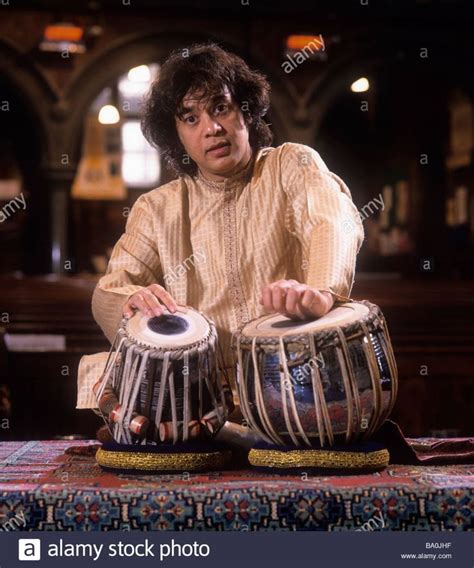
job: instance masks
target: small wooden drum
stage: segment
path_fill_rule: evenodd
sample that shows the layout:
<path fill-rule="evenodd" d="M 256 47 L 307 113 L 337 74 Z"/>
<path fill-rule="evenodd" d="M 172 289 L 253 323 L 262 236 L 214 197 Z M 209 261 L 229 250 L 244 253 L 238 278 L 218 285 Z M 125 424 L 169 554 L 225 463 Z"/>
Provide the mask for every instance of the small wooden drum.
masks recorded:
<path fill-rule="evenodd" d="M 217 336 L 215 325 L 201 313 L 189 307 L 180 307 L 174 315 L 167 311 L 160 317 L 148 317 L 137 311 L 130 319 L 124 318 L 112 346 L 103 376 L 93 388 L 101 412 L 115 441 L 124 444 L 169 442 L 175 444 L 200 437 L 213 436 L 224 423 L 232 406 L 230 390 L 222 385 L 219 369 L 217 349 Z"/>
<path fill-rule="evenodd" d="M 280 314 L 264 316 L 247 324 L 234 335 L 233 347 L 238 359 L 237 379 L 242 411 L 250 427 L 269 443 L 283 445 L 331 446 L 368 438 L 380 427 L 391 411 L 396 398 L 397 386 L 397 369 L 385 320 L 379 307 L 366 301 L 344 303 L 315 321 L 296 321 Z"/>

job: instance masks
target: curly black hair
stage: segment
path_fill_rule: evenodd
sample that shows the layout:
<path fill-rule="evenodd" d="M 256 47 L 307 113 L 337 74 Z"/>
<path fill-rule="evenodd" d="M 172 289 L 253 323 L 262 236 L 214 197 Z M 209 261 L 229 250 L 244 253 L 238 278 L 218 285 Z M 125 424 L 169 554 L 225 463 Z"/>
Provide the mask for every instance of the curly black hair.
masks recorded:
<path fill-rule="evenodd" d="M 254 151 L 269 145 L 272 140 L 272 133 L 263 118 L 269 107 L 270 86 L 264 75 L 257 71 L 251 70 L 244 60 L 213 43 L 194 45 L 188 48 L 174 51 L 161 67 L 158 75 L 145 99 L 141 124 L 143 134 L 150 144 L 158 148 L 169 166 L 179 175 L 184 174 L 194 175 L 197 171 L 197 166 L 187 155 L 177 133 L 175 119 L 180 116 L 183 99 L 187 93 L 202 93 L 203 99 L 220 93 L 227 87 L 233 99 L 240 107 L 249 131 L 249 143 Z"/>

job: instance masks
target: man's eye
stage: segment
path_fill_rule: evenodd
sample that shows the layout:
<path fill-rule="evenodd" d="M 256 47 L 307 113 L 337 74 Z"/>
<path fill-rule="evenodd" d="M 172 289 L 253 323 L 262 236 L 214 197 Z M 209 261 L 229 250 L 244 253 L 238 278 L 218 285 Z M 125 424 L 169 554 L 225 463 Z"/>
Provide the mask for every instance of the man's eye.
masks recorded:
<path fill-rule="evenodd" d="M 191 115 L 184 118 L 184 121 L 189 124 L 194 124 L 196 120 L 196 117 L 192 115 Z"/>
<path fill-rule="evenodd" d="M 216 105 L 215 110 L 218 113 L 222 113 L 227 111 L 228 107 L 228 105 L 224 103 L 219 103 L 221 104 Z"/>

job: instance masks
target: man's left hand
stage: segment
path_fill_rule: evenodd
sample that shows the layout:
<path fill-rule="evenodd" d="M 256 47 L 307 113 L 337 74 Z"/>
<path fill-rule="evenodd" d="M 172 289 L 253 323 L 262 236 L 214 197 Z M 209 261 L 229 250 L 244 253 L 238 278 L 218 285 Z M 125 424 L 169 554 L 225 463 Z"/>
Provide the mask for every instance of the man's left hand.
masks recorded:
<path fill-rule="evenodd" d="M 278 312 L 291 318 L 300 320 L 316 318 L 323 316 L 331 309 L 334 303 L 334 298 L 329 292 L 321 291 L 292 279 L 288 280 L 282 279 L 264 286 L 260 300 L 260 304 L 264 306 L 267 311 L 271 313 Z"/>

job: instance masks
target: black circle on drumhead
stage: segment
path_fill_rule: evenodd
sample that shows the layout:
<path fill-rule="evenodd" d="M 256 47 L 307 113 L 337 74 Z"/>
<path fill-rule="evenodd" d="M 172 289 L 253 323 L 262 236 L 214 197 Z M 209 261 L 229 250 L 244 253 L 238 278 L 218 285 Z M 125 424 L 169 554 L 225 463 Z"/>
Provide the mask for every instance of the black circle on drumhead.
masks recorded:
<path fill-rule="evenodd" d="M 296 320 L 290 319 L 288 320 L 282 320 L 272 323 L 270 327 L 278 329 L 293 328 L 291 327 L 296 328 L 299 326 L 304 325 L 313 320 L 309 319 L 301 320 Z"/>
<path fill-rule="evenodd" d="M 148 328 L 155 333 L 163 335 L 172 335 L 185 332 L 189 327 L 189 323 L 183 318 L 179 316 L 166 314 L 159 316 L 150 318 L 147 323 Z"/>

